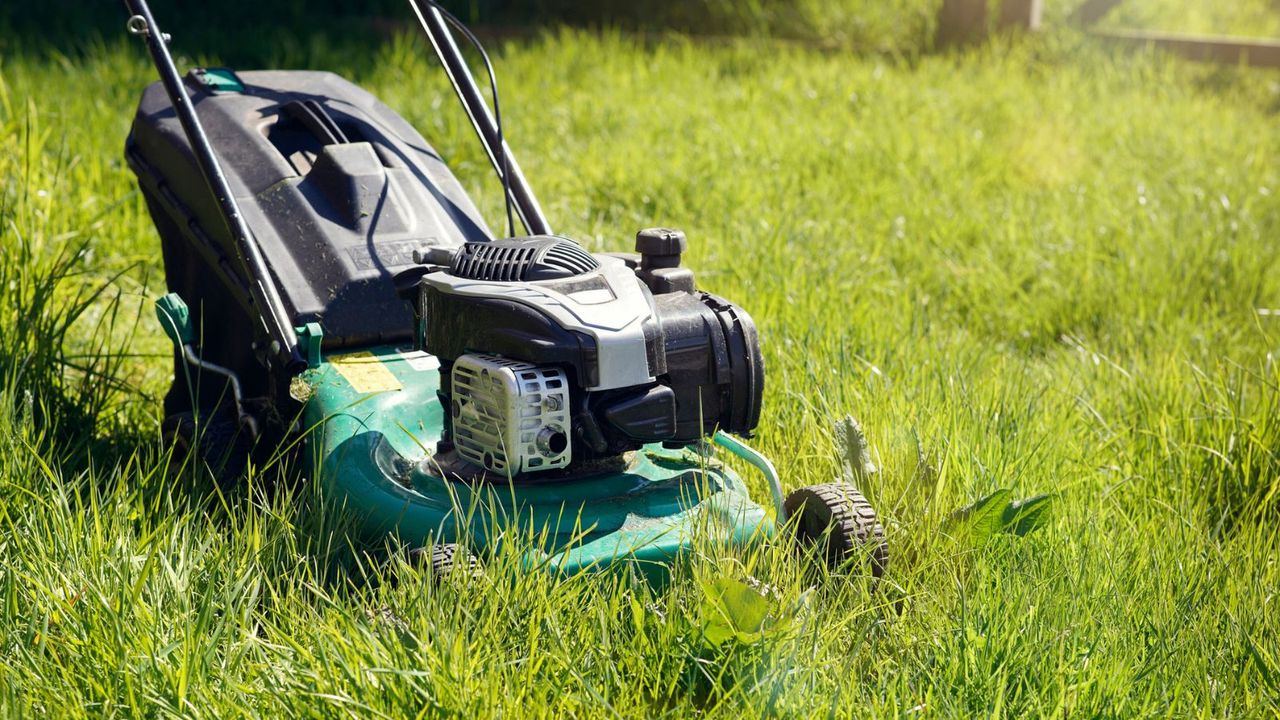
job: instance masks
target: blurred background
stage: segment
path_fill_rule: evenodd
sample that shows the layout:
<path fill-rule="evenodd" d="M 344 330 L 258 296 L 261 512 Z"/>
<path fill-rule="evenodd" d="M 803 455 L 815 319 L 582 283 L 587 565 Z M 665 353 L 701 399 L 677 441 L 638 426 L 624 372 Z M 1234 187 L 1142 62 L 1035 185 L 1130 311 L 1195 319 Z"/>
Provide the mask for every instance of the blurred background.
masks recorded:
<path fill-rule="evenodd" d="M 450 0 L 442 4 L 484 34 L 521 35 L 560 25 L 650 33 L 677 33 L 698 36 L 763 36 L 788 39 L 815 46 L 866 52 L 913 54 L 936 49 L 939 18 L 947 5 L 971 9 L 983 0 L 657 0 Z M 172 24 L 181 18 L 184 48 L 216 53 L 232 64 L 280 62 L 315 44 L 364 46 L 372 38 L 390 35 L 411 19 L 403 2 L 392 0 L 343 1 L 339 0 L 231 0 L 216 3 L 178 0 L 158 6 Z M 1063 24 L 1084 7 L 1106 8 L 1097 21 L 1099 29 L 1130 27 L 1179 32 L 1280 36 L 1280 4 L 1275 0 L 1128 0 L 1124 2 L 1088 2 L 1084 0 L 1016 0 L 1013 5 L 1036 7 L 1046 26 Z M 117 38 L 121 24 L 119 3 L 102 0 L 79 2 L 59 0 L 52 2 L 9 2 L 0 7 L 0 49 L 48 47 L 72 50 L 105 38 Z M 990 24 L 998 24 L 1001 0 L 989 0 Z"/>

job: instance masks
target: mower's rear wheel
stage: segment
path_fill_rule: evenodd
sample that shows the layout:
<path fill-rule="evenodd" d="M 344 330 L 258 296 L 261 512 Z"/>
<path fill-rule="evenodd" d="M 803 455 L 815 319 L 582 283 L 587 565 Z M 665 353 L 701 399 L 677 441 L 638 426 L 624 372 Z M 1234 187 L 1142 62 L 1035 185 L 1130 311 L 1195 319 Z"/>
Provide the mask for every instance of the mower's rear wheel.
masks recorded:
<path fill-rule="evenodd" d="M 174 459 L 179 462 L 189 457 L 202 469 L 207 470 L 218 485 L 225 488 L 231 486 L 241 478 L 246 468 L 251 449 L 251 440 L 248 433 L 234 420 L 216 415 L 198 418 L 193 412 L 181 412 L 168 417 L 162 424 L 162 436 L 166 445 L 172 447 Z"/>
<path fill-rule="evenodd" d="M 471 578 L 482 576 L 482 568 L 477 558 L 463 545 L 454 543 L 444 543 L 423 547 L 418 547 L 409 551 L 408 558 L 411 565 L 426 568 L 435 581 L 453 576 L 456 570 L 460 577 Z"/>
<path fill-rule="evenodd" d="M 828 483 L 800 488 L 789 494 L 784 503 L 784 508 L 794 530 L 797 541 L 805 547 L 823 544 L 823 555 L 829 567 L 836 568 L 854 558 L 866 558 L 875 577 L 881 577 L 888 564 L 888 550 L 883 529 L 872 506 L 858 490 L 848 483 Z"/>

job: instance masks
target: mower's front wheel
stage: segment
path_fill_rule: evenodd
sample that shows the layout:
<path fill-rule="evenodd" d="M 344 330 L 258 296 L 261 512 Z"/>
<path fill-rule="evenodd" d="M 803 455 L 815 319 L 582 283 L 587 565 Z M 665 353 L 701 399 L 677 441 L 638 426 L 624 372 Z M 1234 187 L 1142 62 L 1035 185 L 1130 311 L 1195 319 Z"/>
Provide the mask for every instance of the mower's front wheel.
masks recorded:
<path fill-rule="evenodd" d="M 478 559 L 463 545 L 454 543 L 442 543 L 424 547 L 413 548 L 408 554 L 410 565 L 426 568 L 433 580 L 439 581 L 452 576 L 455 570 L 463 577 L 472 578 L 482 576 L 482 569 Z"/>
<path fill-rule="evenodd" d="M 853 558 L 867 558 L 872 574 L 878 578 L 884 573 L 888 562 L 888 550 L 882 526 L 873 507 L 859 491 L 849 483 L 827 483 L 797 489 L 786 497 L 784 507 L 798 542 L 804 547 L 823 545 L 823 555 L 829 567 L 836 568 Z"/>
<path fill-rule="evenodd" d="M 251 449 L 249 433 L 233 420 L 216 415 L 198 418 L 193 412 L 180 412 L 166 418 L 162 425 L 162 435 L 165 445 L 172 448 L 174 458 L 178 463 L 189 457 L 200 467 L 208 471 L 219 486 L 226 488 L 238 481 L 246 469 Z"/>

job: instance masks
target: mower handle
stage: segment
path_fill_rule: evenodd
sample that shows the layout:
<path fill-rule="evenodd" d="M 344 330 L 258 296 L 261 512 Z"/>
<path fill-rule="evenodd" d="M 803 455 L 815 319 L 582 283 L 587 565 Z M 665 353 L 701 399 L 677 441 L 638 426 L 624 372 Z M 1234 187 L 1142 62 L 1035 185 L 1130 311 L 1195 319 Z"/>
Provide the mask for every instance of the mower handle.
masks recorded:
<path fill-rule="evenodd" d="M 125 8 L 130 15 L 127 25 L 128 31 L 144 40 L 176 115 L 179 119 L 208 188 L 217 200 L 224 220 L 233 239 L 236 252 L 248 277 L 251 303 L 258 314 L 270 343 L 268 357 L 282 361 L 287 371 L 294 372 L 306 368 L 296 334 L 258 244 L 242 215 L 225 175 L 199 120 L 167 46 L 170 37 L 159 29 L 146 0 L 124 0 Z"/>
<path fill-rule="evenodd" d="M 427 35 L 499 178 L 509 189 L 508 197 L 527 232 L 532 235 L 551 235 L 552 230 L 534 193 L 502 134 L 435 0 L 409 0 L 410 6 Z"/>

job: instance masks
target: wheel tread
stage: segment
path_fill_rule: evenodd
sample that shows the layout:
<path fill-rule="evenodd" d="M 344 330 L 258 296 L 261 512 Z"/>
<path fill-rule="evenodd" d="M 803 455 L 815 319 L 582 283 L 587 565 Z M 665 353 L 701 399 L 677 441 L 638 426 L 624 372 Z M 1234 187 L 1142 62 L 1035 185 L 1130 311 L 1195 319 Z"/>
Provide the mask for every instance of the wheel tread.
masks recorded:
<path fill-rule="evenodd" d="M 800 540 L 811 543 L 816 542 L 827 527 L 831 527 L 826 554 L 829 564 L 838 565 L 868 545 L 875 545 L 868 553 L 873 575 L 880 578 L 888 564 L 889 556 L 883 528 L 873 507 L 857 489 L 846 483 L 827 483 L 797 489 L 787 497 L 784 506 L 789 517 L 796 517 L 795 528 Z"/>
<path fill-rule="evenodd" d="M 425 566 L 436 580 L 450 576 L 455 567 L 460 567 L 463 576 L 478 577 L 483 573 L 483 569 L 477 557 L 465 546 L 455 543 L 439 543 L 426 547 L 415 548 L 409 552 L 411 564 Z"/>

